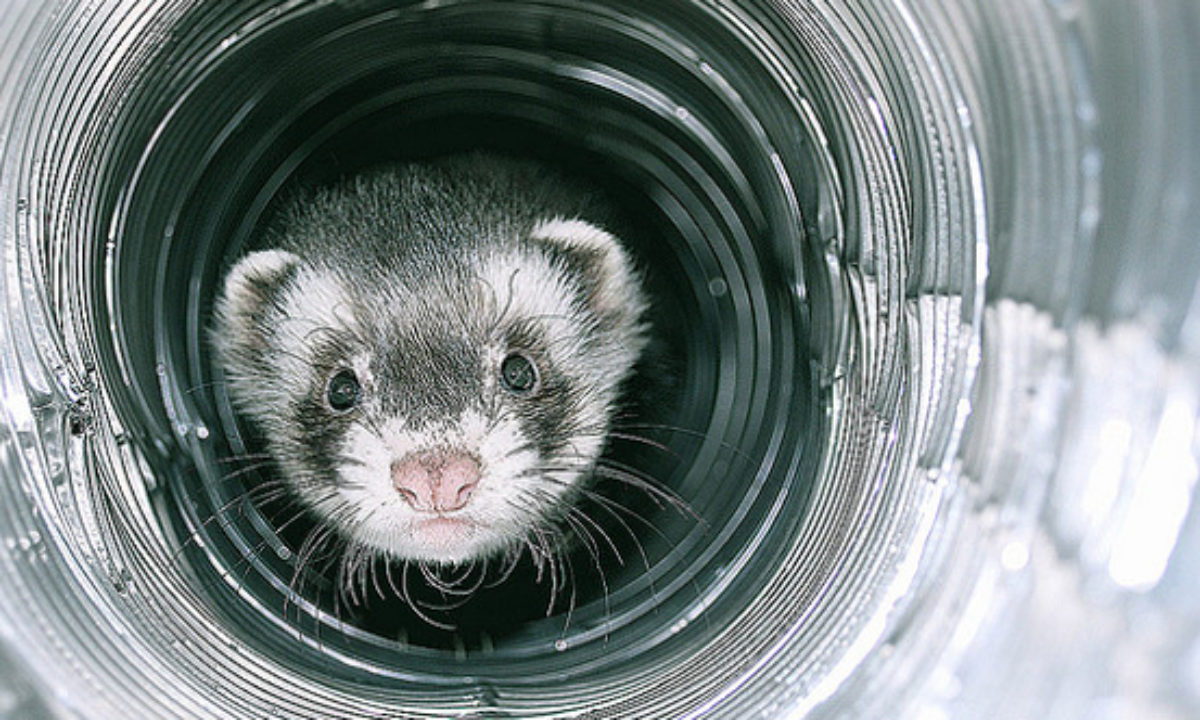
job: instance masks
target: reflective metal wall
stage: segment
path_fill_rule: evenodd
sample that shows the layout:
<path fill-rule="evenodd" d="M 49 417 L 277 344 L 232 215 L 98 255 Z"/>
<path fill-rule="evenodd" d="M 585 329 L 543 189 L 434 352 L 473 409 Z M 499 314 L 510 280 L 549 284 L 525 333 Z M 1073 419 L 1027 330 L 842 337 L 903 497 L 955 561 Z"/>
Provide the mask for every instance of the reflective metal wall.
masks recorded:
<path fill-rule="evenodd" d="M 1195 508 L 1200 400 L 1200 79 L 1200 6 L 1188 0 L 925 0 L 627 0 L 300 0 L 268 2 L 0 0 L 0 687 L 0 718 L 439 718 L 443 717 L 1188 718 L 1200 714 L 1200 516 Z M 697 513 L 651 515 L 650 529 L 631 530 L 644 554 L 584 594 L 570 616 L 502 608 L 494 623 L 474 633 L 422 634 L 340 615 L 288 584 L 297 558 L 222 463 L 249 443 L 227 402 L 206 339 L 220 273 L 247 247 L 280 188 L 387 160 L 424 157 L 476 146 L 553 160 L 605 187 L 635 216 L 634 254 L 659 278 L 657 314 L 677 352 L 675 431 L 658 438 L 673 459 L 652 472 Z"/>

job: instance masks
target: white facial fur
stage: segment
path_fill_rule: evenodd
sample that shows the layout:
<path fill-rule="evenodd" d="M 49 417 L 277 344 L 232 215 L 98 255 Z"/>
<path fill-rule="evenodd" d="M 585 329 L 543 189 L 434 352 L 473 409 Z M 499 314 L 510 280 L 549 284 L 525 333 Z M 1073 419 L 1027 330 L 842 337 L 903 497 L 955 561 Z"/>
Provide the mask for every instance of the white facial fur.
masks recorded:
<path fill-rule="evenodd" d="M 583 221 L 557 218 L 538 224 L 529 237 L 532 245 L 504 245 L 481 262 L 471 286 L 448 289 L 446 297 L 461 300 L 444 312 L 481 315 L 461 319 L 480 351 L 480 397 L 437 422 L 416 423 L 390 410 L 384 394 L 405 389 L 387 386 L 376 371 L 387 336 L 365 318 L 360 309 L 373 298 L 399 314 L 429 313 L 432 300 L 407 297 L 405 287 L 390 287 L 367 293 L 290 251 L 270 250 L 247 255 L 231 271 L 218 306 L 214 339 L 235 406 L 262 428 L 281 471 L 300 498 L 326 522 L 336 524 L 351 541 L 400 559 L 453 565 L 487 557 L 530 540 L 555 518 L 556 505 L 565 502 L 599 455 L 619 388 L 645 343 L 639 318 L 644 306 L 632 268 L 613 236 Z M 510 351 L 503 330 L 515 323 L 536 327 L 547 340 L 535 350 L 544 365 L 538 368 L 571 390 L 568 440 L 546 457 L 539 448 L 540 432 L 519 403 L 539 400 L 510 397 L 499 381 L 499 365 Z M 287 409 L 303 402 L 321 404 L 328 368 L 320 372 L 323 330 L 331 328 L 355 340 L 336 365 L 353 370 L 362 388 L 362 401 L 344 419 L 331 412 L 330 437 L 336 437 L 332 476 L 324 477 L 308 455 L 307 438 L 299 434 Z M 391 474 L 395 463 L 414 453 L 447 450 L 478 459 L 481 479 L 463 508 L 435 513 L 414 508 L 397 491 Z M 572 275 L 538 250 L 538 244 L 594 256 L 595 286 L 584 303 Z"/>

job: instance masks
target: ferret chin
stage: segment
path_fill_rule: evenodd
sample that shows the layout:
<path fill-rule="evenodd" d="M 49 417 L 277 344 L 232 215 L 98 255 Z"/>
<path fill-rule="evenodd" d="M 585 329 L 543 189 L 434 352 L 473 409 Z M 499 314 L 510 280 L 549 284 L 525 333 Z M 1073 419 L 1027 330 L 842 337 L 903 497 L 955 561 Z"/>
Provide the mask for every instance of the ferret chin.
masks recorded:
<path fill-rule="evenodd" d="M 235 407 L 261 430 L 281 477 L 296 496 L 357 551 L 437 565 L 458 565 L 527 547 L 547 549 L 555 527 L 588 479 L 604 446 L 620 389 L 645 346 L 641 281 L 619 241 L 586 216 L 593 199 L 538 165 L 470 154 L 438 162 L 383 168 L 296 200 L 283 211 L 264 249 L 244 256 L 229 272 L 216 305 L 212 339 Z"/>

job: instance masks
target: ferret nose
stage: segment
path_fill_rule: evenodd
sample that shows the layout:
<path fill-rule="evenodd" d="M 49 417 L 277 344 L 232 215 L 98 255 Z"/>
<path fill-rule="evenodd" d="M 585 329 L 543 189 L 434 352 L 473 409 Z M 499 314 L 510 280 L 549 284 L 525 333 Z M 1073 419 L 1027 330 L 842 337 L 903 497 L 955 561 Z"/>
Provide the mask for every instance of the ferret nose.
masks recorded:
<path fill-rule="evenodd" d="M 446 512 L 461 509 L 468 503 L 480 478 L 480 464 L 473 456 L 460 452 L 429 451 L 409 454 L 392 464 L 391 468 L 394 487 L 399 493 L 414 509 L 430 512 Z"/>

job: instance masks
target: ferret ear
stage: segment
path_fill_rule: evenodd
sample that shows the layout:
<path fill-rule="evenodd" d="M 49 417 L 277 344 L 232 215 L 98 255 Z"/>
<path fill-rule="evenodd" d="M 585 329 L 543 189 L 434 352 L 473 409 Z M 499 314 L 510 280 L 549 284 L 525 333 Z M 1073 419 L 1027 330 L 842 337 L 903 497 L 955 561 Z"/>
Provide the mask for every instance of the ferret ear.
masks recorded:
<path fill-rule="evenodd" d="M 637 275 L 625 251 L 613 235 L 583 220 L 559 218 L 540 223 L 531 231 L 531 239 L 549 247 L 553 259 L 560 263 L 565 270 L 575 276 L 588 293 L 587 302 L 590 308 L 599 315 L 622 316 L 634 321 L 640 315 L 644 305 Z"/>
<path fill-rule="evenodd" d="M 267 250 L 250 253 L 237 262 L 226 275 L 222 292 L 215 306 L 216 326 L 215 331 L 219 344 L 226 350 L 245 352 L 263 348 L 263 340 L 260 325 L 265 310 L 285 281 L 294 275 L 301 258 L 293 253 L 280 250 Z"/>

